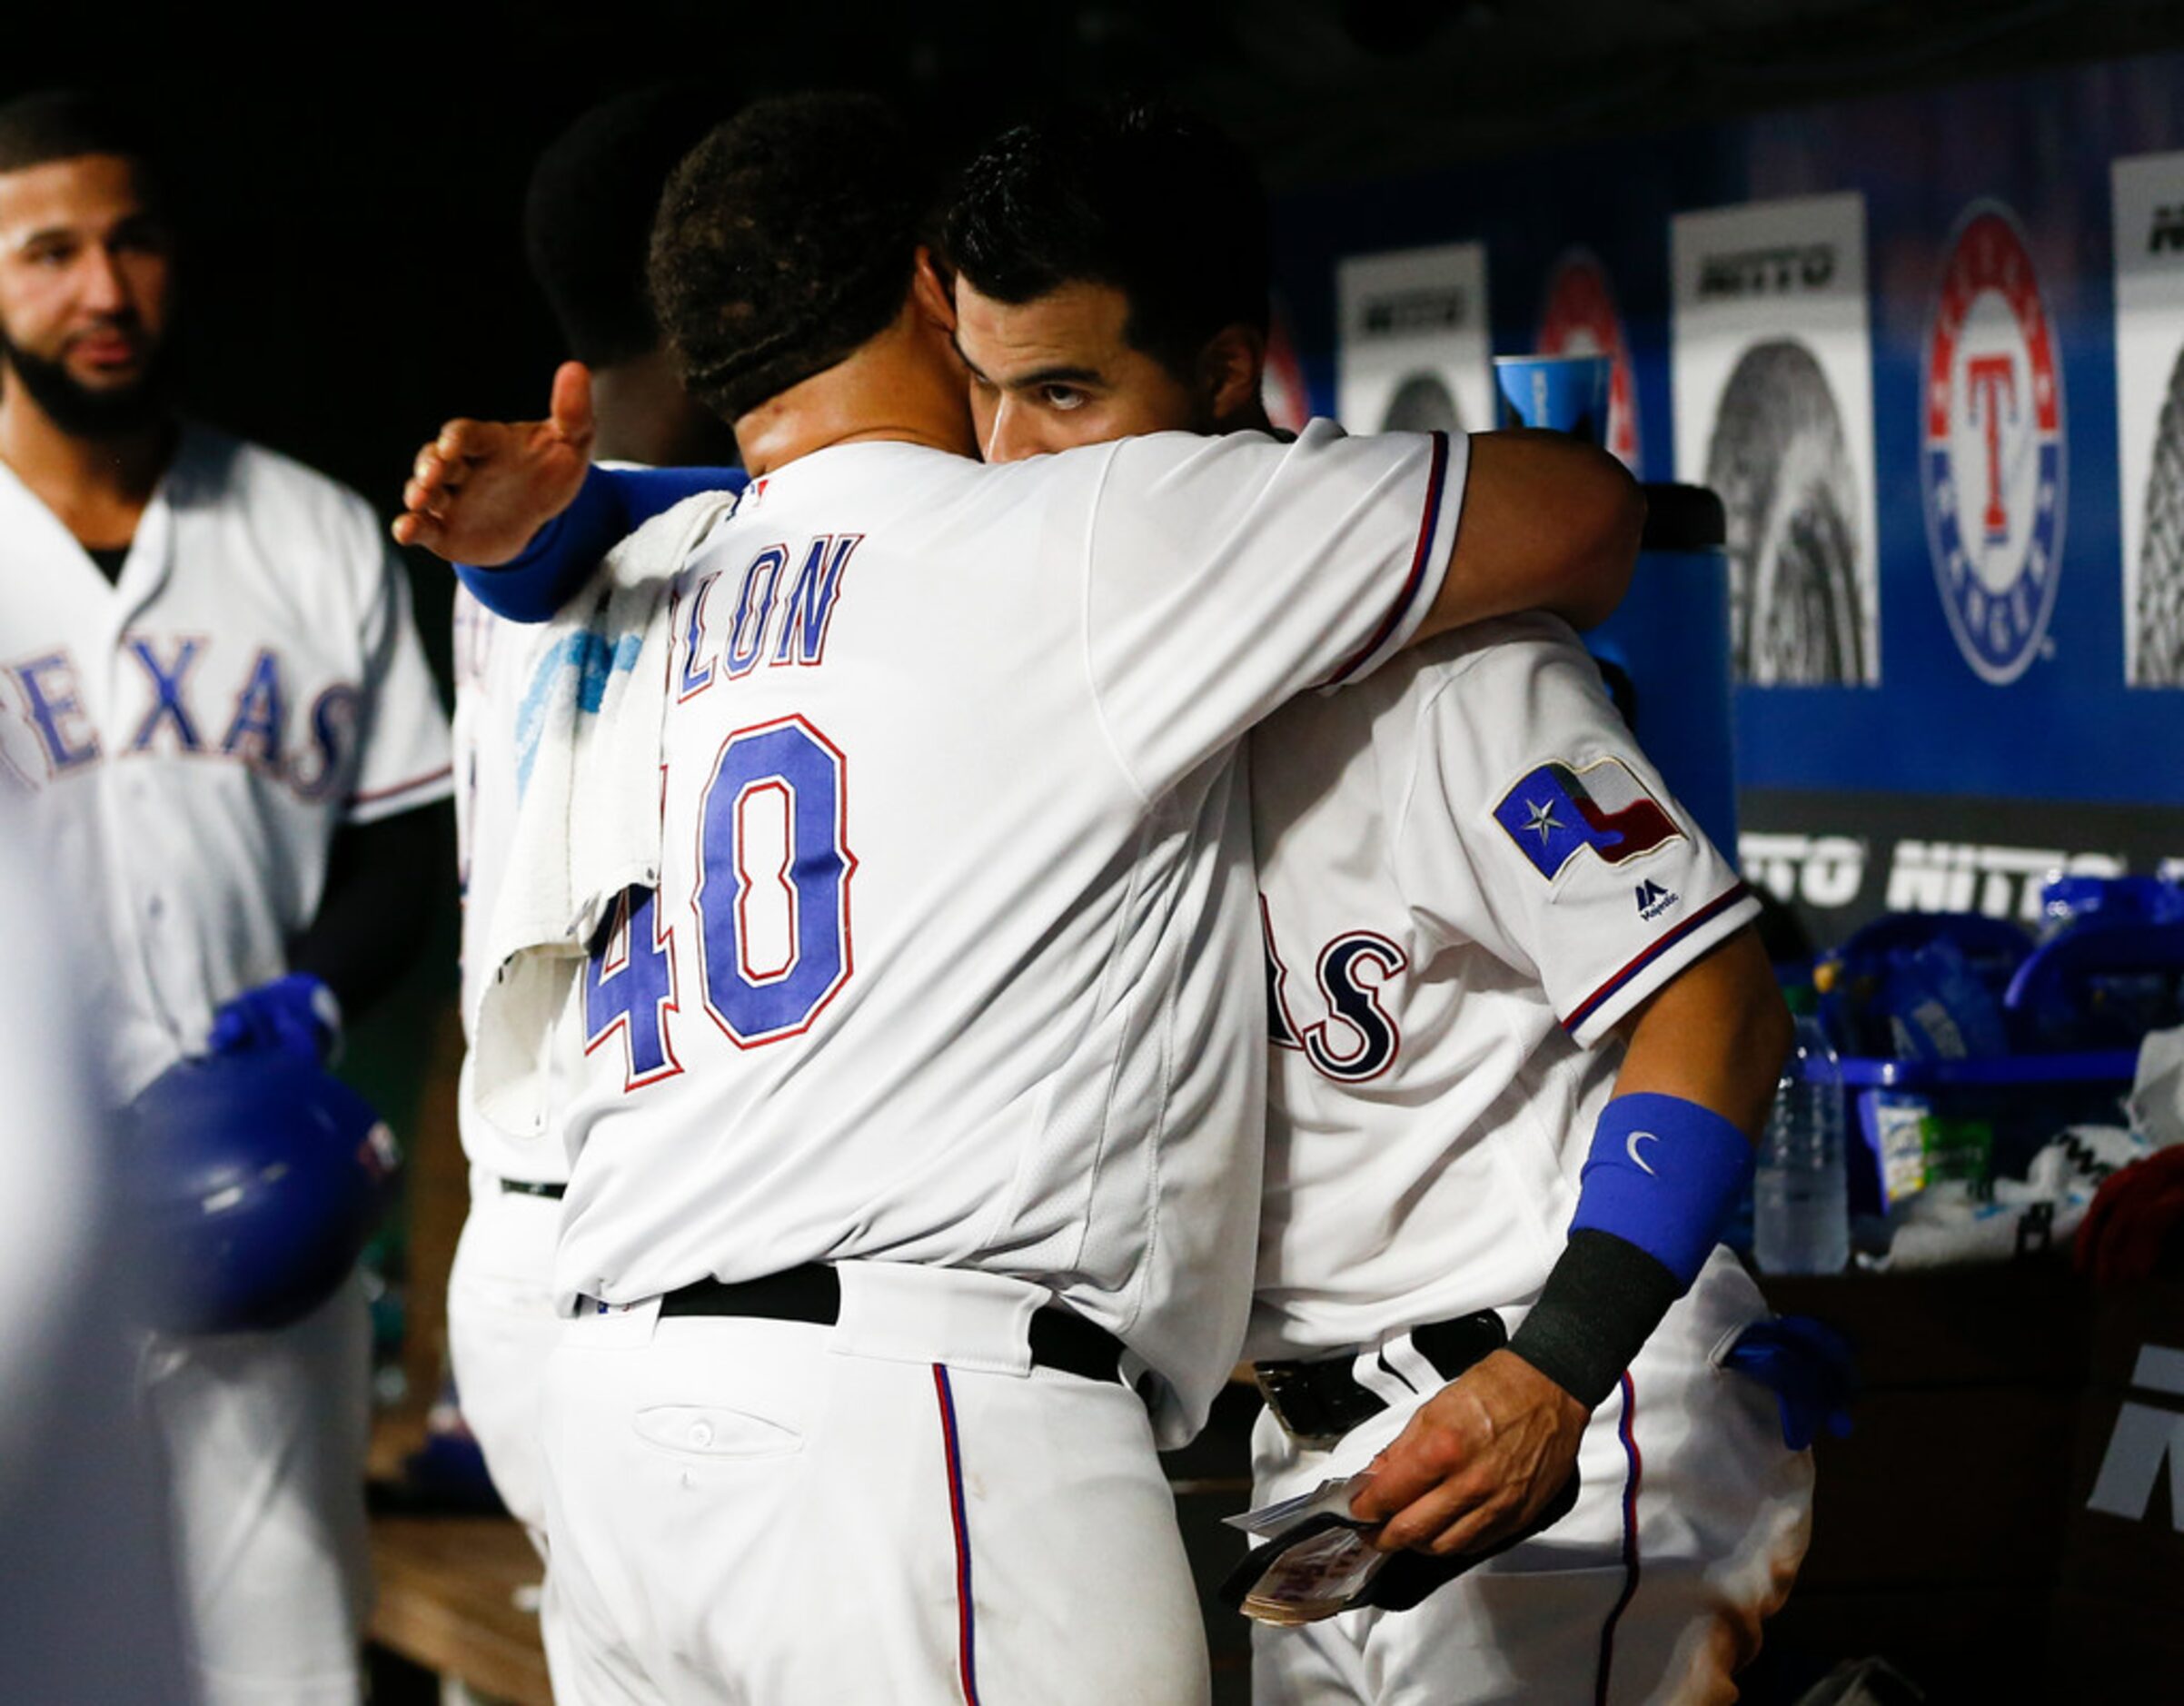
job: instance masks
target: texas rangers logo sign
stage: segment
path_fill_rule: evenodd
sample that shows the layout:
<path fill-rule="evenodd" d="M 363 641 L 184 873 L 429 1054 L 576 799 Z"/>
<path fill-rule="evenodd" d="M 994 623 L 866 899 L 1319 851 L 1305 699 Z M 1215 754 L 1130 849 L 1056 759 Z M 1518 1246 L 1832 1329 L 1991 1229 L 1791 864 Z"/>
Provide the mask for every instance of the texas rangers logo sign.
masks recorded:
<path fill-rule="evenodd" d="M 1640 445 L 1634 377 L 1626 338 L 1610 277 L 1598 258 L 1583 248 L 1568 250 L 1555 263 L 1544 293 L 1535 346 L 1541 354 L 1606 354 L 1612 361 L 1607 449 L 1634 472 L 1639 469 Z"/>
<path fill-rule="evenodd" d="M 1941 598 L 1961 653 L 1979 677 L 1996 685 L 2015 680 L 2040 653 L 2059 586 L 2064 510 L 2064 416 L 2062 380 L 2052 328 L 2021 229 L 2007 207 L 1991 201 L 1974 203 L 1960 222 L 1942 275 L 1924 347 L 1922 481 L 1930 544 Z"/>
<path fill-rule="evenodd" d="M 1618 865 L 1682 837 L 1683 832 L 1658 800 L 1623 761 L 1609 757 L 1579 769 L 1553 760 L 1528 772 L 1508 790 L 1493 812 L 1496 820 L 1540 873 L 1553 882 L 1571 861 L 1588 848 L 1606 864 Z"/>

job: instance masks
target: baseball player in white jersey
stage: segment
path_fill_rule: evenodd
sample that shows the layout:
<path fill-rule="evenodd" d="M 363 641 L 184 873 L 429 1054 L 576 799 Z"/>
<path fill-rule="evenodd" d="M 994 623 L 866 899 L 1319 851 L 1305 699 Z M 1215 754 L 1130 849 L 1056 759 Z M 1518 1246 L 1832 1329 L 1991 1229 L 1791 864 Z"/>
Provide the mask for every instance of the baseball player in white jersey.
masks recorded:
<path fill-rule="evenodd" d="M 587 1069 L 561 1114 L 573 1161 L 556 1282 L 580 1312 L 549 1366 L 544 1421 L 549 1528 L 583 1699 L 1197 1700 L 1206 1688 L 1196 1616 L 1140 1387 L 1169 1440 L 1195 1427 L 1241 1337 L 1256 1217 L 1264 1014 L 1237 739 L 1296 689 L 1365 674 L 1406 641 L 1493 609 L 1565 594 L 1581 611 L 1613 603 L 1635 536 L 1633 489 L 1593 451 L 1528 439 L 1147 439 L 1012 469 L 976 465 L 947 298 L 916 243 L 926 191 L 908 139 L 876 103 L 819 96 L 758 105 L 701 144 L 670 183 L 653 253 L 654 299 L 693 390 L 735 424 L 755 482 L 678 573 L 660 754 L 665 791 L 657 891 L 632 891 L 582 981 Z M 466 531 L 459 518 L 494 511 L 495 441 L 451 428 L 414 484 L 404 532 L 473 561 L 504 560 L 538 519 Z M 1533 519 L 1543 483 L 1566 498 L 1554 522 Z"/>
<path fill-rule="evenodd" d="M 1251 1345 L 1273 1403 L 1257 1433 L 1257 1502 L 1273 1503 L 1379 1463 L 1357 1514 L 1386 1521 L 1381 1543 L 1467 1553 L 1520 1532 L 1578 1463 L 1578 1505 L 1545 1532 L 1400 1611 L 1360 1610 L 1308 1628 L 1257 1632 L 1256 1691 L 1263 1701 L 1722 1699 L 1802 1556 L 1810 1461 L 1784 1447 L 1768 1392 L 1714 1365 L 1763 1305 L 1712 1234 L 1734 1193 L 1784 1045 L 1781 1001 L 1749 930 L 1756 907 L 1639 754 L 1568 628 L 1536 616 L 1483 625 L 1424 647 L 1342 693 L 1303 695 L 1253 734 L 1254 822 L 1266 917 L 1272 1066 L 1266 1202 Z M 1246 167 L 1218 138 L 1176 114 L 1143 114 L 1025 127 L 974 164 L 949 223 L 960 324 L 986 453 L 1001 459 L 1187 419 L 1254 426 L 1264 275 L 1234 277 L 1226 301 L 1204 282 L 1254 245 L 1204 210 L 1236 199 L 1226 217 L 1248 227 L 1256 203 Z M 1580 1189 L 1596 1124 L 1629 1174 L 1589 1198 Z M 1632 1191 L 1688 1155 L 1698 1157 L 1663 1203 Z M 1166 387 L 1143 380 L 1166 346 Z M 1628 1059 L 1598 1044 L 1631 1034 Z"/>
<path fill-rule="evenodd" d="M 598 457 L 668 464 L 720 462 L 734 451 L 727 428 L 688 399 L 667 364 L 643 295 L 643 268 L 652 206 L 669 170 L 720 114 L 720 101 L 691 84 L 675 84 L 628 94 L 587 113 L 541 156 L 525 199 L 526 254 L 573 355 L 594 370 Z M 504 1503 L 544 1544 L 535 1423 L 540 1376 L 560 1324 L 551 1299 L 551 1264 L 568 1165 L 557 1125 L 539 1132 L 511 1132 L 487 1116 L 475 1092 L 475 1063 L 467 1056 L 458 1081 L 459 1129 L 471 1168 L 472 1203 L 449 1278 L 448 1332 L 462 1410 Z M 454 599 L 455 701 L 452 720 L 459 858 L 462 883 L 461 1010 L 466 1036 L 473 1037 L 484 987 L 493 970 L 485 945 L 531 755 L 552 697 L 579 690 L 581 660 L 553 655 L 544 629 L 500 619 L 459 585 Z M 629 523 L 609 521 L 617 537 Z"/>
<path fill-rule="evenodd" d="M 443 830 L 422 808 L 449 791 L 445 726 L 409 616 L 406 588 L 362 500 L 281 456 L 172 418 L 164 400 L 171 258 L 156 182 L 125 119 L 81 96 L 28 96 L 0 109 L 0 325 L 8 372 L 0 393 L 0 529 L 12 565 L 0 611 L 0 755 L 25 798 L 25 828 L 81 937 L 108 1092 L 125 1100 L 182 1056 L 207 1049 L 326 1051 L 343 1007 L 359 1008 L 393 980 L 422 939 L 421 908 Z M 367 1321 L 353 1284 L 292 1329 L 156 1342 L 147 1356 L 148 1400 L 168 1454 L 198 1691 L 211 1701 L 353 1701 L 366 1566 L 361 1480 L 368 1384 Z"/>
<path fill-rule="evenodd" d="M 1693 1107 L 1722 1101 L 1754 1123 L 1780 1044 L 1769 1028 L 1767 966 L 1748 927 L 1757 907 L 1637 750 L 1573 634 L 1548 618 L 1488 624 L 1423 649 L 1352 691 L 1295 702 L 1256 735 L 1255 819 L 1266 914 L 1274 1042 L 1266 1210 L 1251 1344 L 1271 1402 L 1254 1441 L 1257 1499 L 1267 1503 L 1382 1461 L 1369 1515 L 1394 1516 L 1437 1476 L 1432 1453 L 1492 1457 L 1489 1431 L 1462 1405 L 1504 1402 L 1499 1426 L 1537 1413 L 1502 1386 L 1444 1385 L 1516 1329 L 1517 1363 L 1534 1355 L 1592 1412 L 1577 1447 L 1579 1503 L 1544 1533 L 1438 1589 L 1415 1611 L 1355 1611 L 1307 1628 L 1256 1631 L 1256 1697 L 1263 1701 L 1692 1701 L 1733 1699 L 1732 1672 L 1756 1652 L 1761 1621 L 1784 1597 L 1804 1548 L 1810 1460 L 1785 1448 L 1770 1393 L 1717 1361 L 1765 1310 L 1755 1286 L 1719 1246 L 1626 1368 L 1530 1343 L 1524 1324 L 1566 1252 L 1608 1130 L 1628 1161 L 1668 1173 Z M 1433 1535 L 1443 1518 L 1429 1503 L 1405 1536 Z M 1436 1392 L 1446 1415 L 1412 1422 Z"/>

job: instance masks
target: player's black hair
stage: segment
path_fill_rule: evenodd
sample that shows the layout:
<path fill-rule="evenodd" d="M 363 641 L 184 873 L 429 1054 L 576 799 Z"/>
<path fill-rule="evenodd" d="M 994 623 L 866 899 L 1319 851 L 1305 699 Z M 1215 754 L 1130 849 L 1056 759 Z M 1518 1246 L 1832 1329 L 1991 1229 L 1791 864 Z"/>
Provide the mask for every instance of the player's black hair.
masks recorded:
<path fill-rule="evenodd" d="M 1009 304 L 1026 303 L 1071 282 L 1089 282 L 1117 288 L 1129 303 L 1127 340 L 1184 379 L 1209 339 L 1229 325 L 1267 328 L 1270 278 L 1268 217 L 1264 191 L 1253 164 L 1224 132 L 1197 115 L 1165 104 L 1135 102 L 1096 112 L 1067 111 L 1010 129 L 991 144 L 966 168 L 943 228 L 948 261 L 982 294 Z"/>
<path fill-rule="evenodd" d="M 693 82 L 658 84 L 619 96 L 586 112 L 541 154 L 531 177 L 524 209 L 524 243 L 531 271 L 547 299 L 571 354 L 591 366 L 609 366 L 648 353 L 659 342 L 645 283 L 647 247 L 663 186 L 678 162 L 725 115 L 729 104 L 715 86 Z"/>
<path fill-rule="evenodd" d="M 105 96 L 80 90 L 52 90 L 29 93 L 0 104 L 0 174 L 58 161 L 98 154 L 126 157 L 135 165 L 138 188 L 148 203 L 164 201 L 161 151 L 149 126 L 134 113 Z"/>
<path fill-rule="evenodd" d="M 889 105 L 874 96 L 847 94 L 810 94 L 761 100 L 713 130 L 682 162 L 668 182 L 652 234 L 649 278 L 655 313 L 690 393 L 730 423 L 753 406 L 839 362 L 885 328 L 901 310 L 910 285 L 918 245 L 928 240 L 939 184 L 928 154 Z"/>

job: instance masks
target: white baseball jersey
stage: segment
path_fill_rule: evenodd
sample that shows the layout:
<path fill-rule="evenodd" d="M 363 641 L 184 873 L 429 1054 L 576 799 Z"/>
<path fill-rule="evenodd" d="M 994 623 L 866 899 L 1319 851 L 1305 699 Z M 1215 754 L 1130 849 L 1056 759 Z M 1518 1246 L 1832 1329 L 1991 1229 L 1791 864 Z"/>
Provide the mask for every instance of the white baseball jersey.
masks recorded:
<path fill-rule="evenodd" d="M 1481 625 L 1432 641 L 1354 689 L 1298 699 L 1257 731 L 1252 741 L 1256 830 L 1267 933 L 1272 1066 L 1267 1190 L 1250 1353 L 1258 1358 L 1325 1355 L 1429 1320 L 1531 1301 L 1564 1246 L 1595 1116 L 1611 1093 L 1621 1051 L 1585 1052 L 1651 992 L 1758 914 L 1757 903 L 1667 791 L 1614 711 L 1591 660 L 1564 623 L 1535 615 Z"/>
<path fill-rule="evenodd" d="M 110 584 L 51 511 L 0 466 L 0 541 L 10 557 L 6 595 L 0 601 L 0 769 L 32 794 L 25 817 L 49 877 L 84 937 L 74 957 L 95 978 L 113 1093 L 125 1098 L 204 1039 L 218 1004 L 285 970 L 285 943 L 314 917 L 333 831 L 443 798 L 450 789 L 446 727 L 410 617 L 406 580 L 381 542 L 377 520 L 362 498 L 283 456 L 191 425 L 141 522 L 117 582 Z"/>
<path fill-rule="evenodd" d="M 1370 670 L 1406 638 L 1433 598 L 1452 548 L 1467 446 L 1436 435 L 1353 440 L 1322 422 L 1294 443 L 1162 434 L 996 468 L 899 442 L 832 447 L 757 481 L 681 572 L 663 747 L 664 839 L 660 890 L 601 946 L 587 983 L 588 1073 L 564 1111 L 574 1167 L 556 1277 L 561 1293 L 630 1304 L 707 1276 L 739 1281 L 817 1260 L 858 1259 L 978 1268 L 1041 1283 L 1111 1331 L 1182 1393 L 1170 1436 L 1195 1425 L 1241 1342 L 1259 1182 L 1265 1053 L 1247 813 L 1236 754 L 1243 732 L 1301 688 Z"/>

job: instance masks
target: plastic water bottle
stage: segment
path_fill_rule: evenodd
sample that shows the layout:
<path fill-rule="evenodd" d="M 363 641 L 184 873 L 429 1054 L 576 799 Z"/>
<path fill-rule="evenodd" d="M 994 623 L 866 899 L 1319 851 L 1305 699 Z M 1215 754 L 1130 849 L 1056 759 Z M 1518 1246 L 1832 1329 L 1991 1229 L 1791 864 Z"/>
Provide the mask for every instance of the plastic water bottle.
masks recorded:
<path fill-rule="evenodd" d="M 1844 1149 L 1844 1106 L 1841 1066 L 1807 990 L 1796 990 L 1790 1000 L 1797 1020 L 1793 1050 L 1786 1064 L 1759 1153 L 1754 1192 L 1754 1255 L 1762 1271 L 1772 1274 L 1838 1273 L 1849 1263 L 1850 1243 Z"/>

